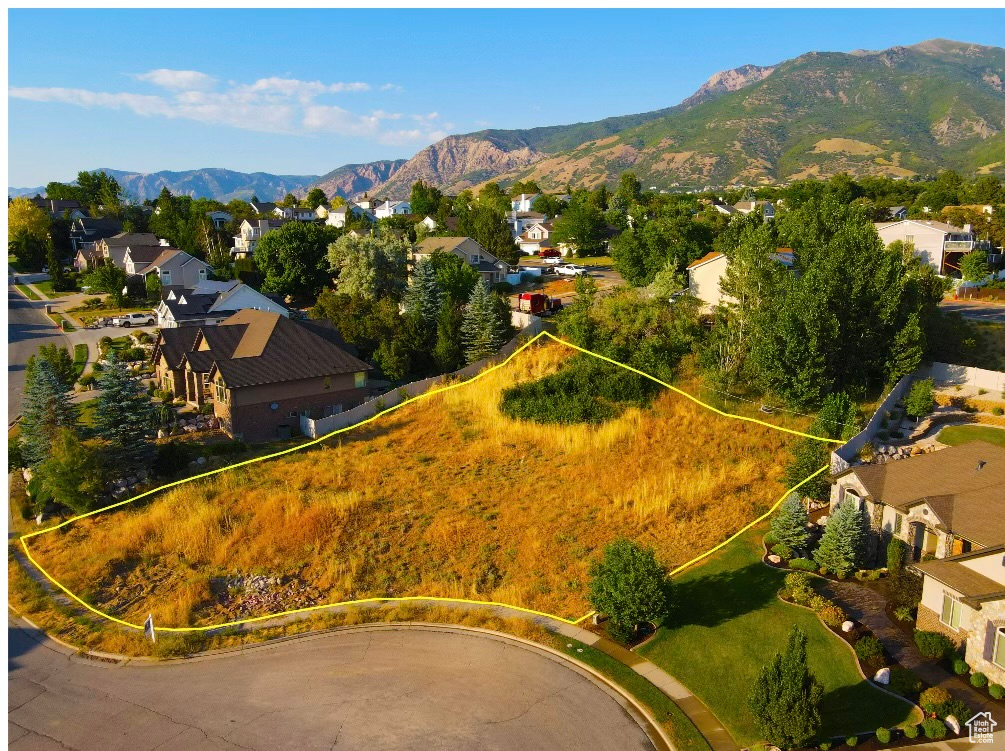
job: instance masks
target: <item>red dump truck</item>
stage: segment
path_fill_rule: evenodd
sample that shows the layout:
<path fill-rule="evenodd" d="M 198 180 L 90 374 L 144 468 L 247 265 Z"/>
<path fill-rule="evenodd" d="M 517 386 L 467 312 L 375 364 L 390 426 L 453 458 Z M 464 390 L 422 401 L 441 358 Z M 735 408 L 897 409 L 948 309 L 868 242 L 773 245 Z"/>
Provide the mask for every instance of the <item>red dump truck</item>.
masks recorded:
<path fill-rule="evenodd" d="M 518 301 L 518 307 L 519 311 L 541 316 L 548 316 L 561 310 L 563 306 L 561 300 L 554 298 L 542 293 L 520 293 Z"/>

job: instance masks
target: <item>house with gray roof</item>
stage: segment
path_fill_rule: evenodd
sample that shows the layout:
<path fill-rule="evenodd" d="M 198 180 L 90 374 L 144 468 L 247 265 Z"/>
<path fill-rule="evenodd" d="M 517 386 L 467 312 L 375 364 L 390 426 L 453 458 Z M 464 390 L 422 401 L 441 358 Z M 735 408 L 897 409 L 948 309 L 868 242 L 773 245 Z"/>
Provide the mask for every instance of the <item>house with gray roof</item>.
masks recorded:
<path fill-rule="evenodd" d="M 478 242 L 471 238 L 463 236 L 449 237 L 440 237 L 436 236 L 426 238 L 414 246 L 412 253 L 412 261 L 418 261 L 430 257 L 436 252 L 450 253 L 459 257 L 475 268 L 484 280 L 491 285 L 504 281 L 510 265 L 498 259 L 483 248 Z"/>
<path fill-rule="evenodd" d="M 172 328 L 190 326 L 205 326 L 218 324 L 240 310 L 251 309 L 277 313 L 285 317 L 289 317 L 289 310 L 278 302 L 237 280 L 218 281 L 210 280 L 198 282 L 193 288 L 167 287 L 162 289 L 162 298 L 156 309 L 158 326 L 162 328 Z"/>

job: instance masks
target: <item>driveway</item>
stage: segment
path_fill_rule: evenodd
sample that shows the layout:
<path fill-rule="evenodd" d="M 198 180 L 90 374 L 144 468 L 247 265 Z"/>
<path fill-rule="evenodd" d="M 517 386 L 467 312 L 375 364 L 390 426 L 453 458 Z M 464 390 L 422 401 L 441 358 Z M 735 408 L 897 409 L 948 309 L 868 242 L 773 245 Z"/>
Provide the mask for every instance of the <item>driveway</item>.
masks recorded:
<path fill-rule="evenodd" d="M 44 313 L 44 302 L 32 302 L 23 297 L 12 285 L 8 287 L 8 422 L 12 421 L 20 412 L 25 376 L 24 369 L 29 357 L 37 352 L 42 345 L 51 344 L 68 345 L 67 339 Z"/>
<path fill-rule="evenodd" d="M 260 647 L 227 656 L 166 665 L 109 665 L 59 652 L 37 643 L 9 619 L 9 749 L 100 751 L 170 749 L 205 750 L 422 749 L 607 749 L 622 751 L 653 748 L 645 734 L 618 701 L 583 674 L 563 662 L 506 641 L 463 632 L 415 629 L 334 632 Z"/>
<path fill-rule="evenodd" d="M 958 312 L 965 318 L 972 320 L 994 323 L 1005 323 L 1005 304 L 987 302 L 954 300 L 945 300 L 940 303 L 940 308 L 946 312 Z"/>

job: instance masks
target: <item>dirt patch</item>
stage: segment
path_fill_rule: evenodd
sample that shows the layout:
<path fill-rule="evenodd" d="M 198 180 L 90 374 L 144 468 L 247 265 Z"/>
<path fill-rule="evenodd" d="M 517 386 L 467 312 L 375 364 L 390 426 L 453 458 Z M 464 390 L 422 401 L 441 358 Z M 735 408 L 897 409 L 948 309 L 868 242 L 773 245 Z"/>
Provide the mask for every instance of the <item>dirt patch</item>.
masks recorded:
<path fill-rule="evenodd" d="M 883 150 L 876 146 L 868 143 L 852 139 L 842 138 L 831 138 L 824 139 L 816 143 L 812 153 L 846 153 L 854 155 L 869 155 L 881 153 Z"/>

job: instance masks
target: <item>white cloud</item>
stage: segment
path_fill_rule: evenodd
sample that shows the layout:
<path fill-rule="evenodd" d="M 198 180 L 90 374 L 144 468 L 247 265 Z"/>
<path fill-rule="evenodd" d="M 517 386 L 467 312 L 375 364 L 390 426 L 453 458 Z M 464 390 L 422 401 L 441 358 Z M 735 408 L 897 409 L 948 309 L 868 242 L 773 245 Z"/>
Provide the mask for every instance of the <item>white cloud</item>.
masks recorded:
<path fill-rule="evenodd" d="M 174 90 L 205 90 L 212 89 L 216 84 L 216 79 L 212 76 L 197 71 L 185 70 L 157 69 L 145 73 L 132 76 L 138 80 L 151 83 L 159 87 Z"/>
<path fill-rule="evenodd" d="M 405 114 L 376 109 L 365 115 L 328 102 L 333 95 L 373 91 L 373 86 L 363 82 L 338 82 L 306 81 L 275 76 L 258 79 L 250 83 L 228 81 L 221 83 L 216 77 L 197 71 L 157 69 L 131 77 L 164 90 L 156 94 L 92 91 L 88 89 L 15 87 L 8 88 L 8 97 L 43 102 L 56 102 L 87 108 L 99 108 L 130 111 L 140 116 L 190 120 L 202 123 L 264 132 L 298 134 L 333 134 L 369 138 L 385 143 L 431 142 L 442 137 L 453 125 L 439 122 L 439 113 Z M 408 118 L 416 123 L 416 127 L 385 131 L 383 123 Z M 397 84 L 385 83 L 379 86 L 379 91 L 401 91 Z"/>

